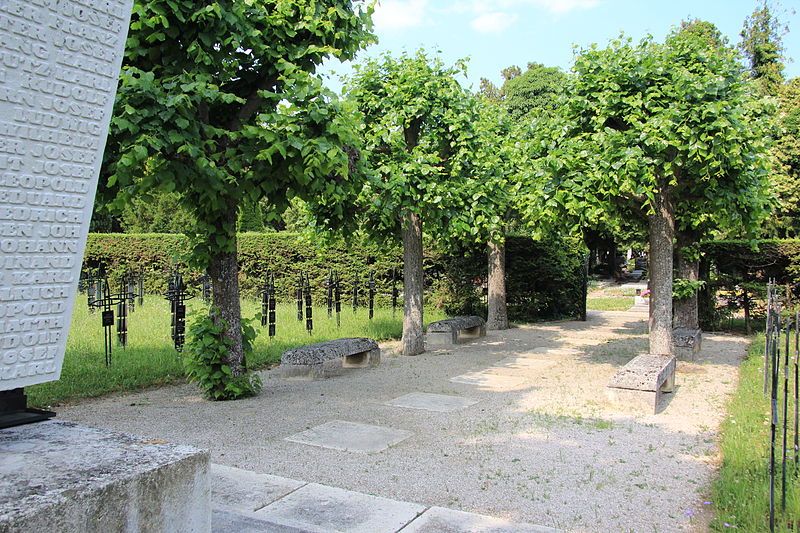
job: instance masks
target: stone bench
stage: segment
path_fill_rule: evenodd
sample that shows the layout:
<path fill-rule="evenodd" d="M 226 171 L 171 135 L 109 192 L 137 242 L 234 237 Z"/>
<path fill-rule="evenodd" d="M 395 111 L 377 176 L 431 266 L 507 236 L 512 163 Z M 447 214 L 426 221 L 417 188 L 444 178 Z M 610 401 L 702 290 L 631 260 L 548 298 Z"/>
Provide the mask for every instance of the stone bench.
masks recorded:
<path fill-rule="evenodd" d="M 696 358 L 696 354 L 701 350 L 702 332 L 700 329 L 676 328 L 673 331 L 673 354 L 678 360 L 687 361 L 694 361 Z"/>
<path fill-rule="evenodd" d="M 676 358 L 671 356 L 643 354 L 636 357 L 615 373 L 609 381 L 607 388 L 607 395 L 612 404 L 625 410 L 656 414 L 662 406 L 662 394 L 673 392 L 675 381 Z"/>
<path fill-rule="evenodd" d="M 280 368 L 282 377 L 286 379 L 320 379 L 342 374 L 351 369 L 375 367 L 380 361 L 380 348 L 375 340 L 368 338 L 343 338 L 294 348 L 287 350 L 282 354 Z"/>
<path fill-rule="evenodd" d="M 473 339 L 482 337 L 486 335 L 485 321 L 481 317 L 475 316 L 461 316 L 430 323 L 427 329 L 427 343 L 437 345 L 462 343 L 469 339 Z"/>

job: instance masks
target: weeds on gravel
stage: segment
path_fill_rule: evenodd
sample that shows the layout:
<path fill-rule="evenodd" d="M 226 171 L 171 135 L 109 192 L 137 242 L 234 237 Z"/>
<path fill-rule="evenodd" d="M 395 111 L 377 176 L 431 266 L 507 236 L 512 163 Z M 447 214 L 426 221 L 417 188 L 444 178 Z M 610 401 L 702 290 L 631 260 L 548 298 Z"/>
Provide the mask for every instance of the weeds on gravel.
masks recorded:
<path fill-rule="evenodd" d="M 170 339 L 170 315 L 168 302 L 156 296 L 151 296 L 128 317 L 128 346 L 124 348 L 117 344 L 115 334 L 111 366 L 104 365 L 103 332 L 100 313 L 90 314 L 80 298 L 76 302 L 60 380 L 26 388 L 29 402 L 32 406 L 44 407 L 81 398 L 94 397 L 113 392 L 127 391 L 183 381 L 183 364 Z M 344 337 L 364 336 L 382 340 L 399 337 L 402 330 L 402 311 L 393 316 L 390 309 L 375 309 L 375 318 L 370 322 L 367 309 L 362 308 L 355 315 L 351 308 L 345 308 L 341 314 L 341 327 L 337 329 L 335 316 L 328 320 L 326 308 L 317 307 L 313 309 L 314 325 L 313 336 L 305 331 L 305 322 L 299 322 L 296 317 L 296 307 L 285 303 L 277 308 L 277 336 L 271 341 L 265 328 L 254 322 L 258 334 L 253 353 L 248 360 L 248 366 L 253 369 L 264 368 L 279 361 L 283 351 L 292 347 Z M 243 317 L 254 317 L 260 310 L 260 302 L 242 300 L 242 313 Z M 204 306 L 200 301 L 192 300 L 188 302 L 189 311 L 204 312 Z M 444 319 L 443 312 L 426 310 L 426 318 L 430 321 Z"/>
<path fill-rule="evenodd" d="M 717 515 L 710 524 L 715 531 L 730 531 L 763 532 L 769 531 L 769 490 L 770 400 L 763 392 L 763 362 L 764 334 L 757 336 L 749 349 L 748 358 L 740 367 L 740 380 L 738 389 L 729 406 L 729 415 L 723 423 L 721 449 L 723 460 L 718 479 L 713 485 L 713 504 Z M 800 472 L 794 470 L 793 458 L 788 463 L 786 509 L 782 511 L 780 501 L 780 471 L 778 475 L 776 493 L 776 531 L 800 533 Z M 789 443 L 793 442 L 793 435 L 789 436 Z M 790 416 L 795 413 L 790 406 Z"/>

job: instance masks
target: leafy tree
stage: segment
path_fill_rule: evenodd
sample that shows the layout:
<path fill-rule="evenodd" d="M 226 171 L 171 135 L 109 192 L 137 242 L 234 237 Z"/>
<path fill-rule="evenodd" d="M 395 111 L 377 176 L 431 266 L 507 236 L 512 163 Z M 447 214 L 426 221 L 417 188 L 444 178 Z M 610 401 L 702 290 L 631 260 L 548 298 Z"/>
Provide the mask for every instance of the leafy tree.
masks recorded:
<path fill-rule="evenodd" d="M 566 75 L 557 68 L 547 67 L 538 63 L 529 63 L 526 71 L 520 75 L 507 80 L 503 85 L 504 104 L 514 120 L 520 120 L 534 109 L 552 111 L 555 105 L 555 97 L 564 86 Z"/>
<path fill-rule="evenodd" d="M 776 141 L 774 156 L 777 164 L 772 177 L 772 187 L 777 197 L 775 216 L 770 219 L 775 231 L 780 237 L 800 237 L 800 78 L 794 78 L 781 86 L 778 95 L 778 112 L 777 119 L 781 127 L 781 132 Z"/>
<path fill-rule="evenodd" d="M 208 272 L 213 282 L 214 325 L 218 326 L 227 352 L 222 361 L 236 380 L 247 372 L 243 348 L 236 257 L 236 224 L 240 206 L 267 196 L 278 212 L 295 195 L 330 204 L 332 214 L 344 216 L 344 209 L 334 207 L 341 198 L 351 196 L 362 184 L 353 174 L 356 169 L 354 151 L 343 147 L 356 145 L 351 111 L 327 94 L 313 73 L 326 56 L 350 60 L 369 38 L 370 7 L 346 0 L 221 0 L 202 4 L 191 0 L 136 0 L 133 13 L 107 153 L 108 184 L 118 193 L 116 203 L 120 206 L 141 191 L 157 190 L 178 193 L 182 205 L 194 215 L 197 225 L 187 229 L 192 241 L 191 262 Z M 142 173 L 146 163 L 150 172 Z"/>
<path fill-rule="evenodd" d="M 478 122 L 479 146 L 475 158 L 479 179 L 473 198 L 473 221 L 470 228 L 480 232 L 488 247 L 488 304 L 487 329 L 508 329 L 506 304 L 505 237 L 508 223 L 517 218 L 521 211 L 525 211 L 525 219 L 529 221 L 539 219 L 536 213 L 541 203 L 513 201 L 521 196 L 522 174 L 528 171 L 527 155 L 531 152 L 526 146 L 531 134 L 523 118 L 534 110 L 541 114 L 551 112 L 557 91 L 562 87 L 565 75 L 558 70 L 531 62 L 523 74 L 518 67 L 512 66 L 502 71 L 503 87 L 492 92 L 489 80 L 482 80 L 481 101 L 481 118 Z"/>
<path fill-rule="evenodd" d="M 622 217 L 636 217 L 648 224 L 650 245 L 650 278 L 653 302 L 650 320 L 650 354 L 671 354 L 672 315 L 673 241 L 676 225 L 691 226 L 706 216 L 726 216 L 743 224 L 749 224 L 760 203 L 749 194 L 764 187 L 763 136 L 750 115 L 746 85 L 733 55 L 718 52 L 688 35 L 675 34 L 662 45 L 646 39 L 634 46 L 629 40 L 613 40 L 604 51 L 593 47 L 578 54 L 574 68 L 575 76 L 566 88 L 566 99 L 550 129 L 541 133 L 540 142 L 547 150 L 548 198 L 580 219 L 591 220 L 610 212 Z"/>
<path fill-rule="evenodd" d="M 170 193 L 154 191 L 154 193 L 134 196 L 127 201 L 121 212 L 121 222 L 123 229 L 126 233 L 183 233 L 186 229 L 194 226 L 195 220 L 190 211 L 182 205 L 179 194 L 174 192 Z"/>
<path fill-rule="evenodd" d="M 783 80 L 783 72 L 784 68 L 782 55 L 783 51 L 782 36 L 786 29 L 775 16 L 767 0 L 763 0 L 760 7 L 756 8 L 750 16 L 746 18 L 741 34 L 742 40 L 740 47 L 748 60 L 751 76 L 758 81 L 765 93 L 771 95 L 776 95 Z"/>
<path fill-rule="evenodd" d="M 462 215 L 470 208 L 463 181 L 472 171 L 472 156 L 476 140 L 473 126 L 476 116 L 475 99 L 459 85 L 455 77 L 465 72 L 462 62 L 448 68 L 438 59 L 429 59 L 422 50 L 411 56 L 404 54 L 396 59 L 387 54 L 357 66 L 354 75 L 347 85 L 348 94 L 357 104 L 364 118 L 365 153 L 373 170 L 364 200 L 366 208 L 365 223 L 370 234 L 402 238 L 404 259 L 404 291 L 403 354 L 414 355 L 424 352 L 423 329 L 423 287 L 422 246 L 423 226 L 432 232 L 467 224 Z"/>

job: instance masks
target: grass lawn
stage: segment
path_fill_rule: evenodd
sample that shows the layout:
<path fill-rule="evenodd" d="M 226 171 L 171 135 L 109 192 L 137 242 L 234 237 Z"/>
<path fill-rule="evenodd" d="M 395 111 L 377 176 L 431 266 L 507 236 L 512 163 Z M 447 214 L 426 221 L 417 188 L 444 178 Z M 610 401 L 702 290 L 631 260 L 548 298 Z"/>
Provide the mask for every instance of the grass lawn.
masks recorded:
<path fill-rule="evenodd" d="M 770 398 L 763 393 L 763 364 L 764 334 L 757 336 L 751 345 L 747 360 L 741 364 L 739 387 L 729 406 L 729 415 L 723 423 L 721 449 L 723 461 L 718 480 L 713 485 L 713 501 L 716 516 L 711 525 L 715 531 L 732 531 L 734 526 L 738 532 L 769 532 L 769 504 Z M 781 511 L 780 496 L 780 470 L 777 475 L 776 498 L 776 532 L 800 532 L 800 488 L 798 484 L 798 472 L 794 469 L 793 460 L 788 460 L 786 509 Z M 794 403 L 791 397 L 793 393 L 793 373 L 790 377 L 789 430 L 789 457 L 792 458 Z M 782 442 L 782 422 L 777 439 L 777 443 Z M 779 466 L 781 459 L 779 446 L 776 458 Z M 782 409 L 783 402 L 781 393 L 779 405 Z M 784 379 L 781 373 L 780 380 L 782 385 Z"/>
<path fill-rule="evenodd" d="M 151 296 L 128 317 L 128 347 L 118 346 L 115 333 L 111 367 L 106 367 L 103 348 L 103 332 L 99 313 L 89 314 L 83 297 L 77 299 L 70 329 L 62 373 L 59 380 L 25 388 L 31 406 L 45 407 L 77 399 L 183 381 L 182 361 L 170 338 L 170 323 L 169 302 L 156 296 Z M 327 308 L 317 307 L 313 308 L 314 328 L 312 336 L 305 331 L 305 322 L 297 322 L 296 306 L 289 304 L 278 305 L 276 338 L 270 340 L 266 327 L 253 323 L 258 332 L 253 354 L 248 358 L 248 367 L 255 369 L 263 368 L 279 361 L 283 351 L 292 347 L 344 337 L 370 337 L 380 341 L 400 337 L 402 330 L 402 309 L 393 318 L 391 309 L 376 309 L 374 320 L 368 320 L 368 309 L 361 307 L 355 315 L 351 307 L 343 306 L 341 317 L 341 327 L 337 328 L 335 316 L 327 318 Z M 246 300 L 242 302 L 242 317 L 252 317 L 260 312 L 260 303 Z M 192 299 L 188 304 L 187 315 L 192 312 L 207 312 L 201 302 Z M 444 318 L 443 312 L 426 309 L 426 323 Z M 187 316 L 187 330 L 192 318 Z"/>
<path fill-rule="evenodd" d="M 631 296 L 614 296 L 610 297 L 587 297 L 587 310 L 606 311 L 624 311 L 630 309 L 634 304 L 634 298 Z"/>

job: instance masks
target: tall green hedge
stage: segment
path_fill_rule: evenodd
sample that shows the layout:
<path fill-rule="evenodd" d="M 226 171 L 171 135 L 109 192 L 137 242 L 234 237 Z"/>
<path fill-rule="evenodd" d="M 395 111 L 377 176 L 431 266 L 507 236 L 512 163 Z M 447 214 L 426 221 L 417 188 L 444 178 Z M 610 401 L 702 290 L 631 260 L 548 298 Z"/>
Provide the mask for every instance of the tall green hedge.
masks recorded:
<path fill-rule="evenodd" d="M 266 270 L 274 272 L 278 300 L 289 301 L 293 299 L 300 274 L 307 275 L 311 283 L 315 301 L 321 302 L 326 292 L 325 282 L 331 269 L 339 274 L 342 284 L 342 300 L 350 303 L 355 278 L 360 280 L 362 302 L 366 300 L 366 282 L 371 272 L 375 273 L 377 299 L 379 304 L 386 305 L 391 297 L 392 269 L 400 269 L 402 265 L 400 248 L 396 247 L 381 248 L 374 244 L 359 241 L 321 246 L 316 246 L 295 233 L 241 233 L 238 237 L 240 271 L 239 276 L 241 293 L 247 297 L 257 297 Z M 168 275 L 173 268 L 180 268 L 185 274 L 188 287 L 198 287 L 202 273 L 188 269 L 181 258 L 187 247 L 187 237 L 171 234 L 89 234 L 84 261 L 84 269 L 96 270 L 102 265 L 113 285 L 127 272 L 143 273 L 147 293 L 162 293 L 166 290 Z"/>
<path fill-rule="evenodd" d="M 399 246 L 381 246 L 358 239 L 326 245 L 315 245 L 295 233 L 243 233 L 238 236 L 240 272 L 239 278 L 242 295 L 256 298 L 266 270 L 274 272 L 278 299 L 285 302 L 293 301 L 301 272 L 309 277 L 315 302 L 323 302 L 326 295 L 325 283 L 330 270 L 337 272 L 342 280 L 342 302 L 345 307 L 351 305 L 354 282 L 359 279 L 361 306 L 367 302 L 366 282 L 371 272 L 376 276 L 376 305 L 389 306 L 391 300 L 392 272 L 396 269 L 398 290 L 402 293 L 402 252 Z M 575 243 L 560 242 L 548 243 L 537 242 L 525 237 L 509 237 L 507 244 L 508 290 L 509 316 L 511 320 L 526 321 L 579 316 L 582 308 L 582 249 Z M 181 258 L 188 242 L 184 236 L 171 234 L 89 234 L 84 262 L 84 269 L 97 270 L 102 264 L 112 284 L 118 285 L 120 278 L 127 272 L 143 273 L 146 293 L 165 293 L 169 272 L 177 267 L 184 271 L 188 286 L 197 290 L 201 273 L 187 269 Z M 426 251 L 424 262 L 426 277 L 426 300 L 452 314 L 478 314 L 486 317 L 483 286 L 487 267 L 485 247 L 476 245 L 447 253 Z"/>
<path fill-rule="evenodd" d="M 584 246 L 577 241 L 561 240 L 542 242 L 521 236 L 509 236 L 506 241 L 506 277 L 508 314 L 511 321 L 534 321 L 559 318 L 579 318 L 585 311 L 585 263 L 586 251 Z M 487 252 L 485 246 L 473 245 L 456 250 L 440 257 L 442 268 L 439 293 L 444 310 L 451 314 L 475 314 L 486 316 L 487 310 L 484 285 L 487 278 Z"/>

